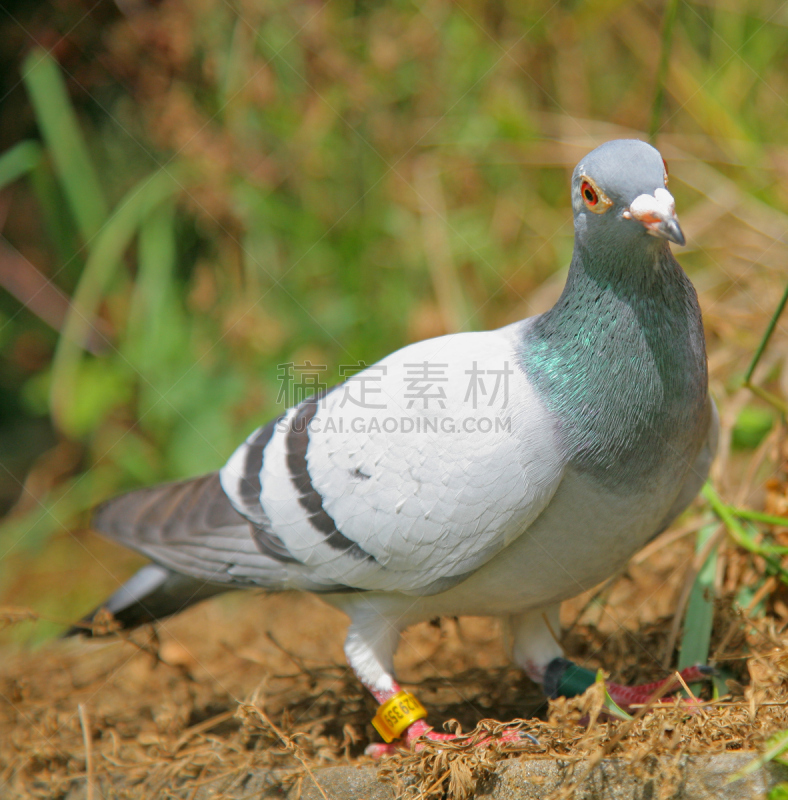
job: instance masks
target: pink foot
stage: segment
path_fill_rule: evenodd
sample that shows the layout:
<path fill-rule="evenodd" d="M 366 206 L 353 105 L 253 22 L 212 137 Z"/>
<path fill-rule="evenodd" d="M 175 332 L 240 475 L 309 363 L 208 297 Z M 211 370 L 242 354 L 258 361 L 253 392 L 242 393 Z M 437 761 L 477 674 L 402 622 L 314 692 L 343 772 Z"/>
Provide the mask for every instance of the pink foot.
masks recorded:
<path fill-rule="evenodd" d="M 371 743 L 365 750 L 365 754 L 377 758 L 393 754 L 398 751 L 409 749 L 416 751 L 423 749 L 426 741 L 439 742 L 446 742 L 458 739 L 458 735 L 435 732 L 423 719 L 415 722 L 410 725 L 399 740 L 389 743 Z M 501 741 L 512 742 L 527 738 L 538 744 L 538 742 L 533 736 L 515 731 L 505 731 L 501 737 Z M 474 746 L 484 746 L 490 742 L 491 738 L 486 738 L 477 742 Z"/>
<path fill-rule="evenodd" d="M 399 750 L 408 749 L 418 751 L 422 749 L 427 741 L 436 742 L 448 742 L 458 739 L 458 735 L 437 732 L 422 718 L 411 723 L 402 733 L 398 739 L 389 743 L 371 743 L 365 750 L 365 754 L 377 758 L 393 754 Z M 377 701 L 382 705 L 400 692 L 401 688 L 396 682 L 392 682 L 391 688 L 384 690 L 365 684 Z M 513 742 L 525 739 L 531 740 L 534 744 L 539 745 L 538 739 L 529 734 L 516 731 L 505 731 L 500 740 L 506 742 Z M 484 746 L 492 740 L 488 737 L 472 744 L 474 746 Z"/>
<path fill-rule="evenodd" d="M 665 695 L 669 695 L 682 688 L 682 685 L 675 673 L 667 678 L 656 682 L 634 686 L 627 686 L 610 682 L 606 684 L 609 693 L 614 702 L 623 708 L 646 703 L 659 690 L 665 690 Z M 709 667 L 696 666 L 687 668 L 678 673 L 686 684 L 695 683 L 702 680 L 707 680 L 713 672 Z M 670 702 L 672 698 L 663 696 L 659 702 Z"/>
<path fill-rule="evenodd" d="M 581 694 L 597 681 L 597 672 L 578 665 L 562 657 L 557 657 L 550 662 L 545 670 L 543 678 L 543 687 L 548 698 L 565 697 L 573 697 Z M 666 695 L 683 687 L 676 673 L 661 681 L 632 687 L 610 682 L 605 683 L 609 693 L 614 702 L 625 709 L 632 706 L 646 703 L 659 691 Z M 695 666 L 682 670 L 679 674 L 682 680 L 687 684 L 709 679 L 714 673 L 714 669 L 706 666 Z M 669 702 L 670 698 L 666 698 L 661 702 Z"/>
<path fill-rule="evenodd" d="M 450 741 L 456 738 L 456 735 L 436 732 L 422 719 L 411 724 L 406 730 L 400 739 L 390 743 L 373 743 L 367 746 L 365 753 L 376 758 L 392 754 L 398 750 L 407 749 L 419 750 L 424 747 L 423 741 Z M 421 739 L 421 744 L 417 741 Z"/>

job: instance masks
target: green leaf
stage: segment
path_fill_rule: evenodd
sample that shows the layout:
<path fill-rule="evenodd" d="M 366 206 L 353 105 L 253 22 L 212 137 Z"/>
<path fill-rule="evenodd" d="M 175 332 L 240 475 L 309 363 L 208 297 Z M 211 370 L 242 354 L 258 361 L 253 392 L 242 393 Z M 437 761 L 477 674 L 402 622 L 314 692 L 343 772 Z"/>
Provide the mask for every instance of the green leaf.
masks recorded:
<path fill-rule="evenodd" d="M 122 256 L 145 218 L 166 199 L 172 196 L 178 187 L 176 181 L 169 173 L 162 170 L 148 176 L 132 188 L 122 200 L 95 240 L 76 291 L 53 358 L 52 383 L 50 399 L 51 412 L 58 425 L 65 431 L 76 435 L 68 426 L 71 415 L 70 406 L 77 402 L 78 387 L 75 374 L 81 357 L 81 345 L 88 333 L 91 320 L 95 317 L 101 299 L 111 278 L 121 263 Z"/>
<path fill-rule="evenodd" d="M 74 437 L 84 437 L 98 427 L 112 410 L 130 399 L 132 391 L 132 373 L 124 363 L 105 359 L 88 358 L 78 362 L 74 376 L 74 381 L 78 388 L 71 403 L 65 406 L 64 428 Z"/>
<path fill-rule="evenodd" d="M 692 586 L 686 614 L 678 662 L 678 670 L 698 664 L 706 663 L 708 659 L 713 624 L 714 604 L 714 583 L 717 566 L 717 548 L 715 547 L 709 555 L 699 571 Z M 696 542 L 696 553 L 700 553 L 717 530 L 719 524 L 715 522 L 701 528 L 698 532 Z"/>
<path fill-rule="evenodd" d="M 27 140 L 18 143 L 0 156 L 0 190 L 34 169 L 41 162 L 42 150 L 37 142 Z"/>
<path fill-rule="evenodd" d="M 745 406 L 740 412 L 732 432 L 732 442 L 735 447 L 743 449 L 753 449 L 758 446 L 773 426 L 775 418 L 773 411 L 757 406 Z"/>
<path fill-rule="evenodd" d="M 613 717 L 623 721 L 628 721 L 634 718 L 625 711 L 614 701 L 605 684 L 605 698 L 603 704 L 606 713 Z M 605 683 L 603 670 L 599 670 L 596 679 L 596 683 Z"/>
<path fill-rule="evenodd" d="M 84 242 L 88 243 L 97 235 L 107 216 L 107 204 L 74 111 L 58 64 L 49 53 L 42 49 L 34 49 L 23 62 L 22 76 L 34 108 L 39 128 L 52 158 L 55 169 Z"/>
<path fill-rule="evenodd" d="M 768 793 L 767 796 L 768 800 L 788 800 L 788 782 L 780 782 L 773 787 Z"/>

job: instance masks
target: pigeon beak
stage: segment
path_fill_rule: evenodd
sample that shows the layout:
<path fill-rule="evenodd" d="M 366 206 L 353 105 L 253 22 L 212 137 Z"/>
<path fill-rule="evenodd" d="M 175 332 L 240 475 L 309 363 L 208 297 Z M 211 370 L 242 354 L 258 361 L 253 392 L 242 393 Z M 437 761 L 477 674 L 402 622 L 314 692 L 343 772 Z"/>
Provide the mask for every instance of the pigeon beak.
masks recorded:
<path fill-rule="evenodd" d="M 685 245 L 686 241 L 675 213 L 675 201 L 671 194 L 664 188 L 658 188 L 653 195 L 643 194 L 637 197 L 623 215 L 626 219 L 636 219 L 643 225 L 647 233 L 656 237 L 666 239 L 679 245 Z"/>

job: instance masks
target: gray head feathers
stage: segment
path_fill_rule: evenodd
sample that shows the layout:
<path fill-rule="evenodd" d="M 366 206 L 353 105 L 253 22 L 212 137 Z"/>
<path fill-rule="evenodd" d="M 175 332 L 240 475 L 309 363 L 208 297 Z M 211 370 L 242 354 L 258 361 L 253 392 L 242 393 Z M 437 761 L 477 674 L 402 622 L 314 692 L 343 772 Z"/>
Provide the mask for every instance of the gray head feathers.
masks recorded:
<path fill-rule="evenodd" d="M 614 242 L 616 247 L 627 249 L 632 243 L 645 241 L 652 245 L 664 245 L 664 239 L 683 245 L 684 238 L 675 216 L 673 198 L 667 190 L 667 170 L 660 153 L 647 143 L 637 140 L 614 140 L 601 145 L 583 158 L 574 170 L 572 181 L 572 198 L 576 233 L 581 243 L 592 237 L 607 244 Z"/>

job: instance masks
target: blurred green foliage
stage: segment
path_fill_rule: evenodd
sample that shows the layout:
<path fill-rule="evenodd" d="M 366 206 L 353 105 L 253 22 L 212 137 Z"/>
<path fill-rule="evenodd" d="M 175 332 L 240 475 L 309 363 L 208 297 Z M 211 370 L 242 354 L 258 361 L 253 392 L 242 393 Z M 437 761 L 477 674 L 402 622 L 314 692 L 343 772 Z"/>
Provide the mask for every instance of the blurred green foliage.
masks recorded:
<path fill-rule="evenodd" d="M 736 448 L 749 449 L 757 447 L 773 427 L 775 422 L 775 415 L 774 411 L 758 406 L 748 405 L 743 408 L 738 416 L 732 432 L 732 443 Z"/>
<path fill-rule="evenodd" d="M 74 529 L 92 504 L 123 488 L 215 470 L 249 431 L 279 411 L 279 364 L 326 365 L 320 381 L 335 383 L 341 365 L 371 362 L 408 341 L 461 329 L 494 327 L 535 312 L 531 294 L 570 259 L 572 240 L 567 178 L 577 157 L 607 136 L 611 123 L 633 133 L 648 128 L 654 103 L 664 7 L 659 3 L 509 2 L 260 2 L 256 0 L 168 0 L 150 5 L 141 1 L 49 12 L 49 3 L 36 4 L 37 39 L 58 42 L 52 55 L 22 37 L 16 127 L 5 121 L 6 148 L 0 159 L 6 249 L 0 252 L 0 281 L 16 295 L 0 296 L 0 442 L 7 479 L 28 480 L 13 513 L 0 528 L 3 553 L 38 547 L 54 532 Z M 775 143 L 782 143 L 788 82 L 785 15 L 780 4 L 709 0 L 677 7 L 659 136 L 737 182 L 746 195 L 782 210 L 788 203 Z M 25 462 L 12 463 L 17 441 L 7 432 L 41 420 L 52 420 Z M 675 167 L 674 192 L 684 208 L 699 200 Z M 715 266 L 714 254 L 694 253 L 684 263 L 697 270 Z M 62 294 L 41 292 L 34 278 L 39 272 Z M 12 268 L 29 279 L 11 281 Z"/>

